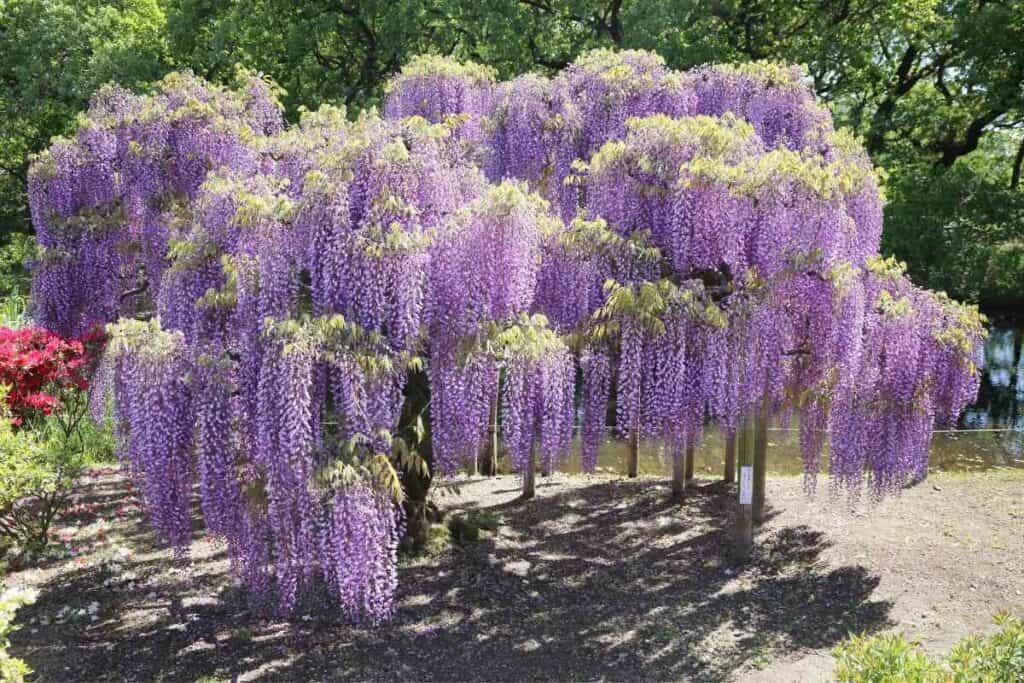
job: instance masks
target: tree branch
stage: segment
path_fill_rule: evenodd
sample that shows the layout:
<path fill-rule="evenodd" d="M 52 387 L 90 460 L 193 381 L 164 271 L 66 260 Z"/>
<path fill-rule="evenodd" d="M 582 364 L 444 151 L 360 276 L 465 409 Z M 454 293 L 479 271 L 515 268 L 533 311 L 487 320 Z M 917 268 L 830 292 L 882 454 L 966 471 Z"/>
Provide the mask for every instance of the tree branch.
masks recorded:
<path fill-rule="evenodd" d="M 148 280 L 144 280 L 140 285 L 130 290 L 125 291 L 120 295 L 119 300 L 122 302 L 131 297 L 140 295 L 144 293 L 148 290 L 149 284 Z"/>
<path fill-rule="evenodd" d="M 987 127 L 1007 111 L 1002 108 L 995 108 L 974 119 L 969 125 L 962 140 L 958 140 L 953 133 L 948 134 L 941 144 L 942 157 L 937 164 L 949 168 L 958 158 L 975 150 L 985 132 Z"/>
<path fill-rule="evenodd" d="M 1014 190 L 1018 189 L 1020 181 L 1022 165 L 1024 162 L 1024 136 L 1022 136 L 1014 161 L 1009 189 Z"/>

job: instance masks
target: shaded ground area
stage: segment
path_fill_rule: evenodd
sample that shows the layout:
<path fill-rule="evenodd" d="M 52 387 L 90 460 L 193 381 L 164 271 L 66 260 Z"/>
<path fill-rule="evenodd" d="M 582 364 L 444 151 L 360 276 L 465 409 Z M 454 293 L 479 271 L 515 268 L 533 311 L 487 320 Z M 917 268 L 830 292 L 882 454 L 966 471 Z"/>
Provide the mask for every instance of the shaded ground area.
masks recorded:
<path fill-rule="evenodd" d="M 499 513 L 504 523 L 475 543 L 402 562 L 398 615 L 392 623 L 375 629 L 346 626 L 324 601 L 287 621 L 259 618 L 231 582 L 223 546 L 198 539 L 189 564 L 175 563 L 170 551 L 157 549 L 124 479 L 114 469 L 98 470 L 81 483 L 77 509 L 59 528 L 66 543 L 40 566 L 14 573 L 7 582 L 39 587 L 38 602 L 20 611 L 12 652 L 28 661 L 42 680 L 353 679 L 468 680 L 794 680 L 826 677 L 831 665 L 825 654 L 850 631 L 899 628 L 940 649 L 968 632 L 987 629 L 992 613 L 1002 608 L 1024 613 L 1024 477 L 1010 473 L 938 477 L 876 507 L 804 496 L 798 479 L 770 480 L 771 517 L 759 533 L 754 561 L 740 566 L 727 559 L 735 490 L 705 479 L 682 504 L 671 504 L 663 481 L 557 475 L 539 480 L 537 500 L 516 504 L 518 479 L 510 476 L 465 481 L 437 501 L 445 509 L 485 508 Z"/>

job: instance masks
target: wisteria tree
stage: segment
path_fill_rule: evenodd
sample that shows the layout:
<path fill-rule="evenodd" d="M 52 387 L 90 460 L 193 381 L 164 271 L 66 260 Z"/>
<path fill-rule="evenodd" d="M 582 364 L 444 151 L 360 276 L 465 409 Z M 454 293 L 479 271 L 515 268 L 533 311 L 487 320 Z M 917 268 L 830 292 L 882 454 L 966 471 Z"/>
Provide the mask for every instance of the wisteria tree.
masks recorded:
<path fill-rule="evenodd" d="M 798 415 L 809 486 L 827 443 L 834 486 L 881 496 L 925 475 L 931 431 L 936 422 L 953 420 L 976 390 L 981 321 L 977 311 L 911 285 L 899 264 L 878 256 L 882 201 L 874 169 L 856 141 L 835 130 L 796 70 L 768 64 L 674 72 L 649 53 L 596 51 L 549 80 L 531 74 L 500 83 L 488 69 L 428 56 L 414 61 L 391 82 L 383 120 L 371 112 L 350 123 L 342 111 L 327 107 L 285 127 L 272 85 L 243 73 L 235 91 L 214 87 L 186 74 L 172 75 L 143 97 L 110 86 L 97 94 L 74 137 L 57 142 L 33 163 L 29 189 L 39 244 L 33 295 L 37 321 L 65 335 L 107 322 L 111 340 L 94 386 L 97 409 L 112 398 L 121 454 L 160 536 L 184 554 L 190 540 L 189 497 L 197 482 L 206 529 L 225 539 L 237 574 L 254 595 L 286 611 L 325 586 L 352 619 L 379 622 L 394 612 L 397 545 L 405 532 L 422 538 L 430 479 L 453 474 L 480 454 L 500 402 L 503 440 L 531 498 L 536 467 L 552 470 L 568 453 L 578 412 L 583 466 L 594 469 L 610 403 L 615 403 L 615 426 L 635 447 L 642 438 L 660 441 L 675 460 L 675 492 L 681 493 L 685 459 L 710 424 L 747 435 L 755 417 Z"/>

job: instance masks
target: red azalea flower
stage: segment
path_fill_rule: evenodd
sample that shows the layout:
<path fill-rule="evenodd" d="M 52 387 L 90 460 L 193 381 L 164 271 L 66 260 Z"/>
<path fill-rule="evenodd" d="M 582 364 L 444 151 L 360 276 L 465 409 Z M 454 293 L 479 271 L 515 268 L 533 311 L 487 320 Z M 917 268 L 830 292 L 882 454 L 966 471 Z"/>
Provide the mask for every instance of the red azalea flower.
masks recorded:
<path fill-rule="evenodd" d="M 61 406 L 60 395 L 66 391 L 82 391 L 88 387 L 87 376 L 105 339 L 102 328 L 95 328 L 79 339 L 64 339 L 46 330 L 38 328 L 24 328 L 16 330 L 0 327 L 0 383 L 9 387 L 6 401 L 16 425 L 23 425 L 26 417 L 32 414 L 48 415 Z"/>

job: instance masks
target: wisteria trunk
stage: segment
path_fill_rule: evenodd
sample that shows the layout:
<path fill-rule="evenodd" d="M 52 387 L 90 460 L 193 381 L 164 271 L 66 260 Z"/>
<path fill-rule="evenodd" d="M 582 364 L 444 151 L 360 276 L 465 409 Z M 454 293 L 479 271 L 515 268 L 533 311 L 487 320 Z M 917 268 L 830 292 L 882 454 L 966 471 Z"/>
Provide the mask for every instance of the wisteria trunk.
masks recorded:
<path fill-rule="evenodd" d="M 736 455 L 736 436 L 733 434 L 725 438 L 724 468 L 723 481 L 727 483 L 732 483 L 735 481 Z"/>
<path fill-rule="evenodd" d="M 398 434 L 420 455 L 427 465 L 425 474 L 417 468 L 409 470 L 402 470 L 401 474 L 405 497 L 403 503 L 406 521 L 405 536 L 402 541 L 402 545 L 413 549 L 420 549 L 426 544 L 431 522 L 428 496 L 434 469 L 429 413 L 429 402 L 430 396 L 427 375 L 423 372 L 410 372 L 405 391 L 405 397 L 400 418 Z M 416 441 L 416 426 L 418 417 L 422 417 L 422 437 Z"/>
<path fill-rule="evenodd" d="M 768 399 L 764 400 L 756 418 L 753 451 L 754 479 L 753 483 L 752 514 L 754 523 L 759 524 L 763 523 L 765 515 L 765 500 L 767 456 L 767 430 L 769 418 L 769 408 Z"/>
<path fill-rule="evenodd" d="M 685 455 L 685 485 L 690 488 L 693 484 L 694 474 L 694 462 L 695 448 L 693 443 L 689 443 L 686 448 Z"/>
<path fill-rule="evenodd" d="M 497 474 L 498 460 L 498 410 L 500 395 L 500 381 L 496 386 L 495 394 L 491 399 L 490 414 L 487 433 L 487 442 L 484 450 L 484 454 L 480 464 L 480 473 L 489 476 L 494 476 Z"/>

